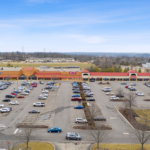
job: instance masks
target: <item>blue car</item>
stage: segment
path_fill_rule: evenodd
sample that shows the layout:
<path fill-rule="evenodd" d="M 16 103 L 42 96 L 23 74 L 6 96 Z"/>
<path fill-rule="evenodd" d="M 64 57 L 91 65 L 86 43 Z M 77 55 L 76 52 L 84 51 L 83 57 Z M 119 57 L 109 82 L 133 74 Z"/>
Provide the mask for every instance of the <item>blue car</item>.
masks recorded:
<path fill-rule="evenodd" d="M 80 95 L 76 94 L 77 95 L 72 95 L 72 97 L 80 97 Z"/>
<path fill-rule="evenodd" d="M 48 133 L 51 132 L 49 133 L 53 132 L 57 132 L 58 133 L 62 131 L 62 129 L 57 127 L 53 127 L 55 128 L 49 128 L 47 131 Z"/>
<path fill-rule="evenodd" d="M 75 106 L 74 109 L 83 109 L 85 107 L 81 106 Z"/>

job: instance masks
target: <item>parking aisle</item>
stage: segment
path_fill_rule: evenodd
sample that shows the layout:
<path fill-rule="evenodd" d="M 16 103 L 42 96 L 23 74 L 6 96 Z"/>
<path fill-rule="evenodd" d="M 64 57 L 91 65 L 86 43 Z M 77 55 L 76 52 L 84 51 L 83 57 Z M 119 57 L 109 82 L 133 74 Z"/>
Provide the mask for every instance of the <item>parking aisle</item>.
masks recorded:
<path fill-rule="evenodd" d="M 108 97 L 106 96 L 105 92 L 102 91 L 102 89 L 104 86 L 105 85 L 101 85 L 97 83 L 90 83 L 91 90 L 94 92 L 96 100 L 96 102 L 98 106 L 101 110 L 102 114 L 105 116 L 108 121 L 107 125 L 108 124 L 111 125 L 112 129 L 113 127 L 113 132 L 117 133 L 116 134 L 116 136 L 121 136 L 124 132 L 128 132 L 129 128 L 130 129 L 129 125 L 125 124 L 123 120 L 122 122 L 122 118 L 120 118 L 120 117 L 114 106 L 115 106 L 116 102 L 113 103 L 113 102 L 108 101 Z M 111 87 L 110 84 L 109 87 Z"/>
<path fill-rule="evenodd" d="M 38 97 L 37 93 L 41 93 L 41 89 L 44 88 L 44 85 L 39 85 L 36 87 L 32 90 L 31 90 L 30 94 L 23 99 L 22 98 L 22 102 L 17 106 L 16 105 L 16 109 L 11 111 L 1 122 L 0 120 L 0 124 L 4 124 L 6 127 L 6 131 L 8 127 L 9 128 L 13 128 L 15 131 L 16 125 L 17 124 L 23 121 L 27 114 L 28 114 L 29 110 L 31 110 L 33 106 L 33 103 L 38 101 L 37 97 L 38 99 Z M 20 81 L 20 83 L 18 84 L 20 84 L 24 81 Z"/>

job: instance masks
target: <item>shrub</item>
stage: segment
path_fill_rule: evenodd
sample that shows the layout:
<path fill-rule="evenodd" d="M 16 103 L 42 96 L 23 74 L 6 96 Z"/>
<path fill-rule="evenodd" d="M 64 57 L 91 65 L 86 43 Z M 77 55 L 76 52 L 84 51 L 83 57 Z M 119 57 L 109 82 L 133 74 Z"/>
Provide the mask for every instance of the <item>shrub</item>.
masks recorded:
<path fill-rule="evenodd" d="M 88 103 L 84 102 L 82 103 L 84 108 L 88 105 L 86 104 Z"/>

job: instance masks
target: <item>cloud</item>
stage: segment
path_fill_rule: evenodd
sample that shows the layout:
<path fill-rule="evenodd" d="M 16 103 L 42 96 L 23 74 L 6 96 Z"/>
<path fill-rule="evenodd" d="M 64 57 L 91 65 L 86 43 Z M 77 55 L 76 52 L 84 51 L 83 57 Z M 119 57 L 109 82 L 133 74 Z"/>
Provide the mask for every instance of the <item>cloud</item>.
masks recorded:
<path fill-rule="evenodd" d="M 83 35 L 71 34 L 67 34 L 69 35 L 62 35 L 63 37 L 68 38 L 74 39 L 81 42 L 89 44 L 97 44 L 105 42 L 105 41 L 102 37 L 98 36 Z"/>

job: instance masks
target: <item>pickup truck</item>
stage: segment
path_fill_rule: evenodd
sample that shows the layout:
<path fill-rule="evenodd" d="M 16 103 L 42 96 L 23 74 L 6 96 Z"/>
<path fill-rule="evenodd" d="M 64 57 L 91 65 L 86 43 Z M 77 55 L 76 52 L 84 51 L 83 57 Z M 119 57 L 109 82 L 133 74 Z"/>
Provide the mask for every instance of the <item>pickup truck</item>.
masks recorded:
<path fill-rule="evenodd" d="M 33 106 L 38 106 L 41 107 L 39 106 L 44 107 L 45 105 L 45 103 L 37 102 L 38 103 L 33 103 Z"/>

